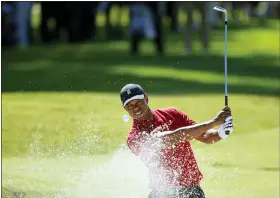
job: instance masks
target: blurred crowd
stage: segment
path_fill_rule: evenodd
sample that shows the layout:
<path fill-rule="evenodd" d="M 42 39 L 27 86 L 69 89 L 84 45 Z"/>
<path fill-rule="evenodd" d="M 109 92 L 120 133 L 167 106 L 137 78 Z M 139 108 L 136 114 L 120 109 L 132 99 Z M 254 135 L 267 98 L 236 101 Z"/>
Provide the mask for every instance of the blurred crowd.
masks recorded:
<path fill-rule="evenodd" d="M 164 44 L 165 36 L 162 25 L 162 19 L 167 16 L 170 20 L 169 30 L 175 32 L 183 34 L 185 46 L 183 51 L 187 54 L 192 52 L 192 35 L 194 30 L 201 31 L 201 43 L 203 47 L 203 52 L 208 53 L 210 38 L 210 28 L 217 25 L 223 20 L 222 14 L 212 10 L 214 6 L 222 6 L 231 11 L 232 20 L 239 20 L 237 13 L 241 11 L 250 18 L 252 17 L 269 18 L 280 18 L 280 6 L 279 2 L 190 2 L 180 2 L 170 1 L 165 2 L 117 1 L 70 2 L 31 2 L 1 1 L 2 30 L 2 46 L 17 46 L 25 48 L 34 43 L 34 32 L 31 24 L 32 14 L 34 11 L 34 7 L 41 8 L 36 12 L 40 12 L 39 19 L 40 23 L 39 28 L 36 32 L 40 39 L 40 43 L 48 43 L 53 44 L 59 42 L 64 39 L 69 43 L 94 41 L 96 37 L 96 33 L 99 27 L 96 20 L 98 13 L 103 13 L 105 17 L 105 28 L 108 41 L 111 35 L 118 35 L 118 28 L 110 26 L 110 13 L 113 6 L 118 6 L 119 10 L 119 18 L 122 14 L 122 8 L 127 8 L 129 11 L 129 29 L 127 38 L 130 43 L 130 49 L 131 53 L 135 54 L 139 53 L 139 43 L 144 39 L 148 39 L 155 43 L 155 48 L 159 54 L 163 54 L 165 50 Z M 185 11 L 187 17 L 185 25 L 179 24 L 178 19 L 178 14 L 179 10 Z M 199 13 L 201 21 L 194 20 L 194 12 Z M 62 30 L 67 33 L 62 35 Z M 123 34 L 118 37 L 123 39 Z M 51 27 L 50 23 L 54 24 Z"/>

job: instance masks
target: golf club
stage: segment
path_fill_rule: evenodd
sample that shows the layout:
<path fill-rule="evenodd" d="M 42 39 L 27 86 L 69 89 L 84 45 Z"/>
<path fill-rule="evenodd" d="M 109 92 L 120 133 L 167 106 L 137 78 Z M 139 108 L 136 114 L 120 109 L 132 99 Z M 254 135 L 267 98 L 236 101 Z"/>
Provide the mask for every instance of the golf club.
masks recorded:
<path fill-rule="evenodd" d="M 225 89 L 225 106 L 228 106 L 228 97 L 227 80 L 227 17 L 228 19 L 227 14 L 227 10 L 221 7 L 217 6 L 216 5 L 213 9 L 220 12 L 223 12 L 225 17 L 225 28 L 224 45 L 224 73 Z M 226 131 L 227 136 L 229 133 L 229 131 Z"/>

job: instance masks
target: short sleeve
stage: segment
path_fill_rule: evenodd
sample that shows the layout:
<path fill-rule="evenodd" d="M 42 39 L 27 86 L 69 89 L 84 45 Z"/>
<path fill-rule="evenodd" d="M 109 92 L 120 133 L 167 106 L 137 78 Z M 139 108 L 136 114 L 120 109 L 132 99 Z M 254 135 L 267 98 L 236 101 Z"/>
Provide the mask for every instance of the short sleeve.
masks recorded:
<path fill-rule="evenodd" d="M 178 108 L 170 108 L 170 111 L 179 118 L 183 126 L 188 126 L 196 124 L 196 122 L 190 118 L 187 114 L 182 111 L 177 109 Z"/>

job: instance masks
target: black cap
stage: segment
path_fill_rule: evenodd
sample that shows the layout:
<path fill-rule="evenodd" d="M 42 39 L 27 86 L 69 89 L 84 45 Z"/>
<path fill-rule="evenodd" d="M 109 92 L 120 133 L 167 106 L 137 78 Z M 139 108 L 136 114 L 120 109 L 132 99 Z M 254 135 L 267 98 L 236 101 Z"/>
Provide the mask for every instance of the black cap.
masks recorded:
<path fill-rule="evenodd" d="M 132 100 L 137 99 L 144 99 L 144 94 L 145 94 L 144 90 L 140 85 L 134 84 L 127 84 L 122 88 L 120 92 L 120 96 L 123 106 L 124 106 L 129 102 Z"/>

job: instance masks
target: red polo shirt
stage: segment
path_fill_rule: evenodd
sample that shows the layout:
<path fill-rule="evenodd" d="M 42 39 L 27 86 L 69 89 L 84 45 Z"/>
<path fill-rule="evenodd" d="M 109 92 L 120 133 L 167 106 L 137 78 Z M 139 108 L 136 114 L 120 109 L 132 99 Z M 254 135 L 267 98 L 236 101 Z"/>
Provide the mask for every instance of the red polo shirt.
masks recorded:
<path fill-rule="evenodd" d="M 147 142 L 152 140 L 148 134 L 155 129 L 162 131 L 167 131 L 174 130 L 178 128 L 195 124 L 195 122 L 188 117 L 185 113 L 174 108 L 167 108 L 165 109 L 159 109 L 152 111 L 154 118 L 152 121 L 147 120 L 143 121 L 134 119 L 132 127 L 128 135 L 127 142 L 128 146 L 136 155 L 140 156 L 149 169 L 150 185 L 151 188 L 179 188 L 189 186 L 199 185 L 200 181 L 203 177 L 199 169 L 189 141 L 178 144 L 168 148 L 162 147 L 159 151 L 155 151 L 155 149 L 147 149 L 151 144 Z M 150 154 L 156 152 L 152 160 L 147 160 L 144 155 Z"/>

